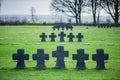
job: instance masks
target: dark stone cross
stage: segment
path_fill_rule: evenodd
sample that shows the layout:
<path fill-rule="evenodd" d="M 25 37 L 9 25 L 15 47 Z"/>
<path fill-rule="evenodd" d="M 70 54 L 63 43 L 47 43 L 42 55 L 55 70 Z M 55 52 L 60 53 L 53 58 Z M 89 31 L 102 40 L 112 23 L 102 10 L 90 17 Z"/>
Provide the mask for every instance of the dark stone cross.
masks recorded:
<path fill-rule="evenodd" d="M 29 54 L 24 54 L 24 49 L 18 49 L 17 52 L 17 54 L 13 54 L 12 57 L 13 60 L 16 60 L 17 63 L 16 68 L 25 68 L 25 64 L 24 60 L 29 60 Z"/>
<path fill-rule="evenodd" d="M 53 27 L 53 30 L 58 29 L 59 31 L 60 27 L 60 23 L 55 23 Z"/>
<path fill-rule="evenodd" d="M 84 36 L 80 33 L 77 33 L 79 34 L 75 37 L 78 38 L 78 42 L 81 42 L 83 37 Z"/>
<path fill-rule="evenodd" d="M 69 38 L 69 42 L 73 42 L 73 38 L 75 37 L 71 32 L 67 37 Z"/>
<path fill-rule="evenodd" d="M 77 54 L 73 54 L 72 56 L 73 60 L 77 60 L 76 68 L 79 69 L 85 69 L 86 67 L 84 60 L 88 60 L 89 59 L 89 55 L 88 54 L 84 54 L 84 49 L 78 49 L 77 52 Z"/>
<path fill-rule="evenodd" d="M 65 32 L 61 32 L 61 33 L 57 35 L 60 36 L 60 42 L 64 42 L 64 37 L 67 35 L 63 33 Z"/>
<path fill-rule="evenodd" d="M 60 25 L 62 29 L 63 30 L 64 30 L 65 24 L 64 23 L 60 23 Z"/>
<path fill-rule="evenodd" d="M 67 23 L 66 26 L 66 30 L 70 29 L 73 30 L 73 27 L 71 23 Z"/>
<path fill-rule="evenodd" d="M 47 37 L 48 36 L 44 33 L 43 32 L 40 36 L 42 42 L 45 42 Z"/>
<path fill-rule="evenodd" d="M 97 49 L 97 54 L 93 54 L 92 56 L 92 60 L 95 60 L 97 63 L 96 69 L 105 69 L 105 67 L 104 60 L 108 60 L 108 54 L 104 54 L 104 50 L 102 49 Z"/>
<path fill-rule="evenodd" d="M 57 37 L 54 33 L 50 33 L 52 34 L 48 36 L 50 37 L 52 42 L 54 42 L 56 37 Z"/>
<path fill-rule="evenodd" d="M 113 26 L 111 24 L 106 24 L 108 25 L 105 27 L 110 28 Z"/>
<path fill-rule="evenodd" d="M 43 60 L 49 60 L 49 55 L 48 54 L 44 54 L 44 49 L 37 49 L 37 54 L 33 54 L 32 56 L 33 60 L 37 60 L 37 63 L 36 68 L 43 69 L 41 68 L 46 68 L 45 61 Z"/>
<path fill-rule="evenodd" d="M 64 57 L 68 57 L 69 56 L 68 52 L 69 53 L 68 51 L 64 51 L 64 47 L 62 46 L 57 46 L 57 51 L 52 51 L 52 57 L 57 57 L 56 66 L 56 68 L 65 68 Z"/>

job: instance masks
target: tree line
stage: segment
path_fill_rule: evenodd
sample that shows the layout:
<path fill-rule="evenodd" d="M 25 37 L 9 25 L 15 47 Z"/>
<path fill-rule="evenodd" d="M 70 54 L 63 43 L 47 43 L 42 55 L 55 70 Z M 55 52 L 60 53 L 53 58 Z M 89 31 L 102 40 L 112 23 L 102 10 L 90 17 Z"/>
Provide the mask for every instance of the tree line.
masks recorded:
<path fill-rule="evenodd" d="M 86 11 L 87 13 L 87 9 L 90 9 L 91 13 L 92 11 L 93 20 L 93 24 L 95 25 L 99 24 L 100 11 L 103 10 L 107 12 L 107 14 L 109 14 L 113 20 L 115 25 L 118 26 L 119 19 L 120 15 L 120 0 L 52 0 L 51 3 L 51 5 L 52 9 L 53 9 L 58 12 L 61 12 L 67 15 L 68 16 L 75 18 L 76 24 L 77 25 L 81 25 L 81 15 L 82 11 Z"/>

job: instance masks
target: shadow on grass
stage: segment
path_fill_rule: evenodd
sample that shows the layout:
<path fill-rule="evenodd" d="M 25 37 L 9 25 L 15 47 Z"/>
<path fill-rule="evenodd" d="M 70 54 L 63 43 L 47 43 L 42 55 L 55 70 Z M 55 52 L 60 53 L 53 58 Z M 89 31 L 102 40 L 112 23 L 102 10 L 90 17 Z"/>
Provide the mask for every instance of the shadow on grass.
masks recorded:
<path fill-rule="evenodd" d="M 28 68 L 0 68 L 1 71 L 30 71 L 28 72 L 33 71 L 44 71 L 57 72 L 61 72 L 59 71 L 64 72 L 78 72 L 76 71 L 81 72 L 101 72 L 102 70 L 102 72 L 111 70 L 109 69 L 98 69 L 94 68 L 90 69 L 85 68 L 87 69 L 83 69 L 69 68 L 54 68 L 56 67 L 48 68 L 44 68 L 40 69 L 35 67 L 30 67 Z"/>

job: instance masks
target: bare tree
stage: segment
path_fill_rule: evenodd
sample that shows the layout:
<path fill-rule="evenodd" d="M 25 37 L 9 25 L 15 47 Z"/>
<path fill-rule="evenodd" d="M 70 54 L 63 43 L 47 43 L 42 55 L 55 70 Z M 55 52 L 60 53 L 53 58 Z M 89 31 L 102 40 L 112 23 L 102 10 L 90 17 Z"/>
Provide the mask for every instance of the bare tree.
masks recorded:
<path fill-rule="evenodd" d="M 78 15 L 79 21 L 79 25 L 81 25 L 81 16 L 82 10 L 85 6 L 87 2 L 87 0 L 86 1 L 84 0 L 78 0 Z"/>
<path fill-rule="evenodd" d="M 81 23 L 81 12 L 84 5 L 84 1 L 86 0 L 52 0 L 51 5 L 52 9 L 57 10 L 55 11 L 61 12 L 67 15 L 68 16 L 75 18 L 77 26 L 79 22 L 80 25 Z"/>
<path fill-rule="evenodd" d="M 101 6 L 109 15 L 110 13 L 110 15 L 112 18 L 116 26 L 118 26 L 119 19 L 120 15 L 120 0 L 101 0 L 101 4 L 102 2 Z"/>
<path fill-rule="evenodd" d="M 99 5 L 97 12 L 98 13 L 97 16 L 97 25 L 101 24 L 100 23 L 100 15 L 101 7 Z"/>
<path fill-rule="evenodd" d="M 97 5 L 97 0 L 91 0 L 91 4 L 92 8 L 93 20 L 95 26 L 96 24 L 96 17 Z"/>
<path fill-rule="evenodd" d="M 96 27 L 97 22 L 99 25 L 99 20 L 100 12 L 101 8 L 100 10 L 100 0 L 89 0 L 87 4 L 87 6 L 91 8 L 91 10 L 93 17 L 93 23 Z M 97 16 L 97 14 L 98 14 L 98 15 Z"/>
<path fill-rule="evenodd" d="M 34 7 L 31 7 L 31 17 L 34 24 L 35 22 L 35 13 L 36 11 Z"/>

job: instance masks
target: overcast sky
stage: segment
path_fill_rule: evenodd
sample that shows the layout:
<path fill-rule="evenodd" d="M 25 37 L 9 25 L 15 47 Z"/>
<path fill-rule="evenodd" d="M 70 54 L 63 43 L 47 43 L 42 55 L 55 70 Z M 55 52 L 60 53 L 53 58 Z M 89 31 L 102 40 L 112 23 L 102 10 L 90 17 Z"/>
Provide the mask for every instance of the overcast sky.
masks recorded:
<path fill-rule="evenodd" d="M 34 14 L 39 15 L 53 15 L 53 11 L 50 11 L 50 4 L 51 0 L 0 0 L 2 1 L 1 4 L 1 8 L 0 12 L 1 10 L 0 14 L 4 15 L 9 14 L 7 15 L 12 15 L 16 14 L 19 15 L 23 15 L 28 14 L 26 15 L 31 15 L 31 11 L 30 11 L 32 6 L 33 7 L 34 7 L 36 11 L 36 13 Z M 102 10 L 101 15 L 106 15 L 106 12 L 105 14 Z M 86 14 L 84 13 L 81 15 L 90 15 L 90 13 Z"/>
<path fill-rule="evenodd" d="M 2 0 L 1 14 L 31 14 L 30 11 L 31 7 L 34 7 L 36 10 L 36 14 L 42 15 L 46 15 L 51 14 L 50 7 L 49 9 L 51 0 Z"/>

